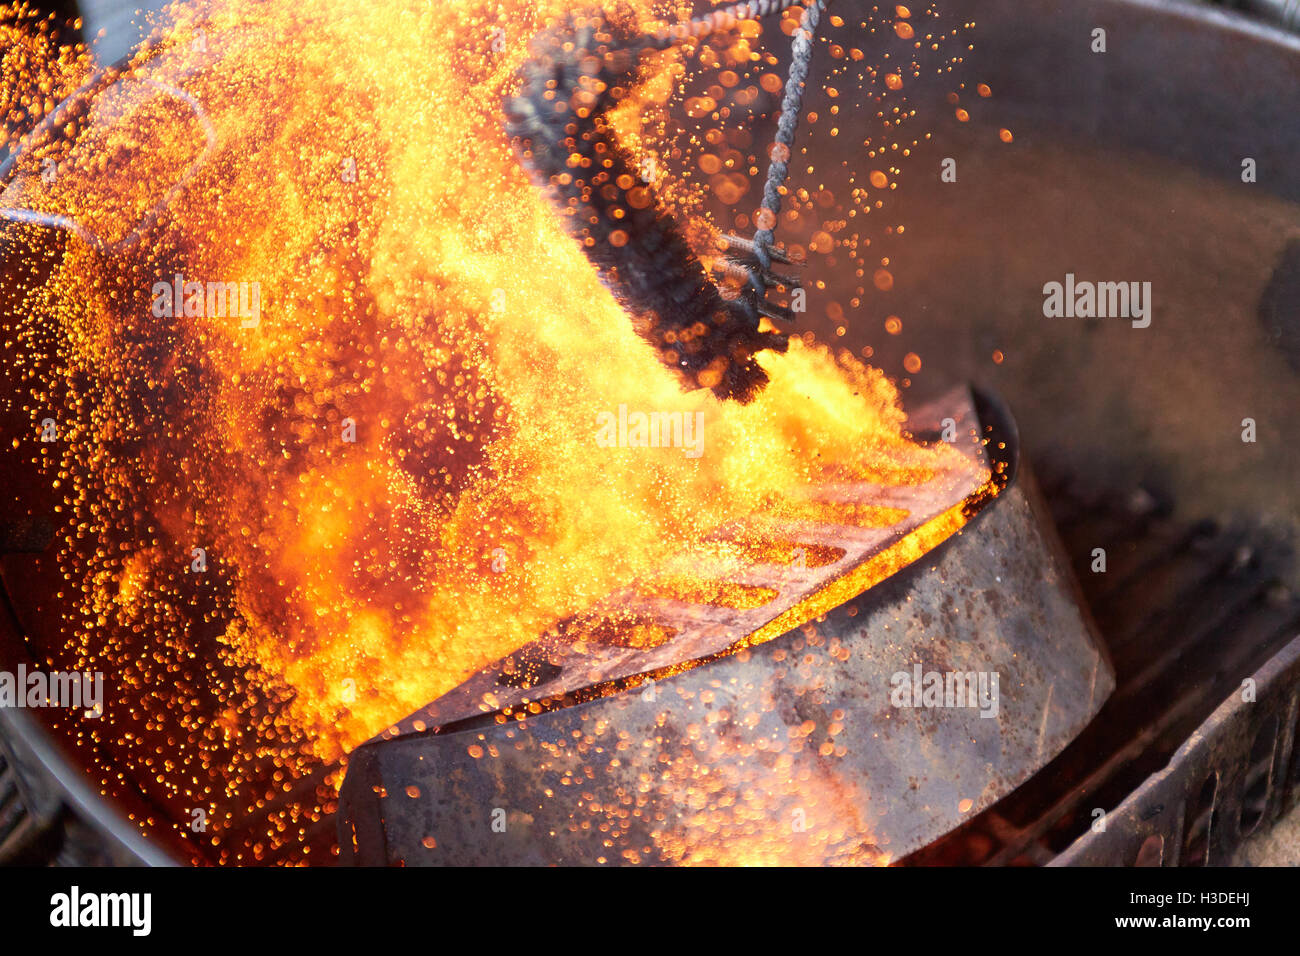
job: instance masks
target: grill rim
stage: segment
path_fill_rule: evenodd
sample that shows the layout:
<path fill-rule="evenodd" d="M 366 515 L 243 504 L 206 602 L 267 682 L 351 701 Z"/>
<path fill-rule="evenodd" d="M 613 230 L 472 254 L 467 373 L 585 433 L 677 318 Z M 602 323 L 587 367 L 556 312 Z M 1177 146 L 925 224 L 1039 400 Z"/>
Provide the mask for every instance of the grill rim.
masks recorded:
<path fill-rule="evenodd" d="M 2 708 L 0 712 L 0 748 L 19 787 L 19 795 L 30 818 L 40 821 L 37 825 L 52 832 L 66 827 L 61 814 L 69 812 L 96 834 L 107 857 L 120 865 L 181 866 L 186 861 L 179 853 L 161 842 L 151 841 L 142 835 L 131 822 L 124 807 L 96 792 L 79 766 L 74 763 L 54 735 L 33 716 L 22 709 Z"/>

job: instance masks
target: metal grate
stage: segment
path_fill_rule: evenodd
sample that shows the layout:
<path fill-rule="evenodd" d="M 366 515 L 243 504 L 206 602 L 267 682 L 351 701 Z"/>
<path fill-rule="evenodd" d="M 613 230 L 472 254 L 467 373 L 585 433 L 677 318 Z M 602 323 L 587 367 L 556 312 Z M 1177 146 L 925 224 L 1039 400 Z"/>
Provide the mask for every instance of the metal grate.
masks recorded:
<path fill-rule="evenodd" d="M 1254 687 L 1234 693 L 1193 733 L 1165 770 L 1152 777 L 1105 817 L 1105 830 L 1093 830 L 1078 839 L 1050 865 L 1204 866 L 1230 864 L 1238 847 L 1262 825 L 1295 806 L 1300 794 L 1295 755 L 1295 728 L 1300 705 L 1300 638 L 1296 638 L 1252 677 Z"/>

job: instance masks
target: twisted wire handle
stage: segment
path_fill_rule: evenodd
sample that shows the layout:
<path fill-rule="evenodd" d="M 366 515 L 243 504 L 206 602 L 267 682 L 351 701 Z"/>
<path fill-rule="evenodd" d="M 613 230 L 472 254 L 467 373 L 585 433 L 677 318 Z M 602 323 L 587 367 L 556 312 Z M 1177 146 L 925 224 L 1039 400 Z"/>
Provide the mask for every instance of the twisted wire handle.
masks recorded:
<path fill-rule="evenodd" d="M 811 0 L 804 7 L 800 25 L 794 32 L 791 63 L 784 90 L 777 130 L 769 156 L 770 163 L 765 182 L 760 215 L 751 243 L 730 239 L 732 247 L 743 247 L 754 263 L 745 269 L 747 294 L 743 302 L 751 321 L 757 324 L 764 311 L 759 302 L 765 302 L 773 258 L 772 247 L 781 206 L 782 191 L 786 181 L 813 52 L 813 40 L 827 0 Z M 732 28 L 744 20 L 763 18 L 789 9 L 806 0 L 751 0 L 716 10 L 685 22 L 662 28 L 647 38 L 647 45 L 654 49 L 663 49 L 676 43 Z"/>
<path fill-rule="evenodd" d="M 777 132 L 770 156 L 770 162 L 761 208 L 771 213 L 771 226 L 757 229 L 754 238 L 758 258 L 764 270 L 770 268 L 772 262 L 766 248 L 773 243 L 776 220 L 781 208 L 781 190 L 788 175 L 790 160 L 813 51 L 813 40 L 826 0 L 815 0 L 804 8 L 802 21 L 794 36 L 792 61 L 784 92 Z"/>

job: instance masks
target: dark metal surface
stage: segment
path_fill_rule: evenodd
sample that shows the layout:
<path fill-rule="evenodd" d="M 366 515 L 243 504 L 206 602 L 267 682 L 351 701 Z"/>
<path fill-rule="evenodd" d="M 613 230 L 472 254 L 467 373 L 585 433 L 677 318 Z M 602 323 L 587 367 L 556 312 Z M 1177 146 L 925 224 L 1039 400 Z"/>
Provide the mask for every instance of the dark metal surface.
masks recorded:
<path fill-rule="evenodd" d="M 1300 32 L 1300 0 L 1225 0 L 1225 5 L 1242 9 L 1276 23 L 1280 26 L 1295 32 Z"/>

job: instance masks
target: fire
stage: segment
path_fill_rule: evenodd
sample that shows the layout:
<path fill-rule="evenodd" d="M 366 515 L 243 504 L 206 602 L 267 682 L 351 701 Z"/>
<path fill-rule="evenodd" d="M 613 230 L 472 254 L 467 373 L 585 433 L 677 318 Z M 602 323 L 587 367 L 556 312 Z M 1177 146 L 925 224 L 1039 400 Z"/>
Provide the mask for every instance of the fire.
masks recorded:
<path fill-rule="evenodd" d="M 58 565 L 67 591 L 59 662 L 106 671 L 121 691 L 100 726 L 69 717 L 63 729 L 89 751 L 107 792 L 122 791 L 121 766 L 151 779 L 182 824 L 142 816 L 140 826 L 189 828 L 188 807 L 212 807 L 212 843 L 227 861 L 258 859 L 296 841 L 329 807 L 329 781 L 271 820 L 266 833 L 223 843 L 227 831 L 312 773 L 500 657 L 760 504 L 795 507 L 800 487 L 832 476 L 890 484 L 922 482 L 956 453 L 910 441 L 894 384 L 850 355 L 796 339 L 788 355 L 759 354 L 772 383 L 744 408 L 680 386 L 649 350 L 521 169 L 501 129 L 500 104 L 536 30 L 568 0 L 450 0 L 363 5 L 347 0 L 221 1 L 174 10 L 157 55 L 140 57 L 78 127 L 76 146 L 52 146 L 27 159 L 31 173 L 2 202 L 68 218 L 83 232 L 10 323 L 25 354 L 23 411 L 60 422 L 60 443 L 18 435 L 13 446 L 42 466 L 62 499 Z M 701 417 L 702 454 L 688 457 L 679 447 L 600 447 L 597 421 L 620 408 Z M 764 42 L 750 24 L 722 54 L 668 56 L 647 84 L 644 118 L 688 70 L 728 68 L 728 83 L 755 89 L 771 75 L 749 55 Z M 697 237 L 714 235 L 696 183 L 672 194 Z M 212 284 L 258 289 L 257 309 L 213 308 Z M 37 87 L 67 91 L 87 74 L 85 53 L 64 51 L 58 81 Z M 623 114 L 618 123 L 653 156 L 654 125 Z M 737 195 L 736 168 L 719 166 L 712 188 Z M 159 283 L 182 290 L 160 309 Z M 20 71 L 5 59 L 10 92 Z M 58 175 L 38 176 L 46 157 Z"/>

